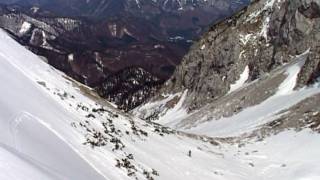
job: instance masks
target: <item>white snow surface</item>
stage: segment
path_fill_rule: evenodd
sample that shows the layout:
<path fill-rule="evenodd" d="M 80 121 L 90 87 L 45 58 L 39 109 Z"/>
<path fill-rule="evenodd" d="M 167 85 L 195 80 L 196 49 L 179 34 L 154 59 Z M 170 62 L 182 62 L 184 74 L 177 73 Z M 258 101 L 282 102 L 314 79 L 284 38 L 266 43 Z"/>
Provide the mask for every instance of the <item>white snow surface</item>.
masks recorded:
<path fill-rule="evenodd" d="M 166 120 L 161 117 L 167 116 L 168 111 L 172 113 L 171 114 L 178 110 L 182 110 L 182 105 L 184 102 L 185 96 L 187 95 L 187 91 L 183 92 L 181 92 L 173 94 L 162 94 L 162 99 L 149 102 L 138 107 L 131 112 L 137 117 L 146 118 L 153 115 L 154 112 L 158 112 L 162 122 L 167 123 L 169 122 L 167 121 L 175 121 L 172 119 Z M 173 108 L 169 107 L 167 107 L 167 104 L 176 99 L 177 97 L 179 100 L 180 101 L 176 104 L 175 104 Z"/>
<path fill-rule="evenodd" d="M 177 104 L 172 108 L 167 111 L 164 115 L 160 117 L 158 123 L 162 124 L 166 126 L 171 127 L 178 123 L 186 117 L 188 116 L 188 112 L 187 111 L 184 107 L 183 104 L 185 100 L 188 93 L 188 90 L 185 90 L 182 94 Z"/>
<path fill-rule="evenodd" d="M 67 112 L 64 108 L 43 92 L 37 84 L 29 78 L 35 78 L 36 73 L 48 70 L 48 66 L 35 56 L 19 45 L 11 39 L 1 30 L 1 41 L 6 43 L 0 43 L 0 72 L 1 80 L 5 85 L 1 87 L 0 92 L 1 96 L 0 103 L 1 114 L 0 121 L 1 132 L 0 141 L 3 147 L 8 146 L 7 153 L 15 154 L 19 154 L 19 160 L 34 167 L 42 167 L 37 169 L 43 175 L 42 171 L 56 176 L 49 176 L 54 179 L 96 179 L 106 179 L 92 167 L 73 147 L 66 139 L 77 142 L 81 140 L 77 134 L 66 131 L 69 127 L 68 122 L 76 118 L 73 114 Z M 34 176 L 34 180 L 38 179 Z"/>
<path fill-rule="evenodd" d="M 70 62 L 74 61 L 74 54 L 69 54 L 68 57 L 68 61 Z"/>
<path fill-rule="evenodd" d="M 229 93 L 233 92 L 241 88 L 245 83 L 248 80 L 250 71 L 249 68 L 249 66 L 246 66 L 244 70 L 241 74 L 239 79 L 233 84 L 230 85 L 230 88 Z"/>
<path fill-rule="evenodd" d="M 24 23 L 23 21 L 23 23 L 20 30 L 19 29 L 19 34 L 22 35 L 23 35 L 29 31 L 31 27 L 31 23 L 25 21 Z"/>
<path fill-rule="evenodd" d="M 0 31 L 0 79 L 2 83 L 0 91 L 0 180 L 107 180 L 146 179 L 143 173 L 143 169 L 150 171 L 153 168 L 159 172 L 159 176 L 154 176 L 155 179 L 177 179 L 192 180 L 196 179 L 207 180 L 255 180 L 259 179 L 266 180 L 318 180 L 320 176 L 320 168 L 318 164 L 320 160 L 320 135 L 307 129 L 300 132 L 288 130 L 260 141 L 254 139 L 244 140 L 245 147 L 217 141 L 219 145 L 212 145 L 207 138 L 189 138 L 181 134 L 161 135 L 154 133 L 154 128 L 141 120 L 122 113 L 106 103 L 103 107 L 119 116 L 112 117 L 116 128 L 126 132 L 131 130 L 129 119 L 134 121 L 137 127 L 142 129 L 148 133 L 148 137 L 139 137 L 132 134 L 119 136 L 126 147 L 121 151 L 112 151 L 109 145 L 93 148 L 83 144 L 89 133 L 75 125 L 89 120 L 88 127 L 100 132 L 104 130 L 101 125 L 111 115 L 95 113 L 96 118 L 86 119 L 87 112 L 78 108 L 79 102 L 89 108 L 98 108 L 102 105 L 92 97 L 80 91 L 80 85 L 65 78 L 64 74 L 55 70 L 8 36 L 5 32 Z M 115 167 L 116 159 L 123 158 L 129 154 L 133 154 L 134 159 L 130 161 L 137 169 L 135 177 L 129 177 L 124 169 Z M 312 94 L 316 90 L 312 88 L 297 92 L 293 91 L 288 95 L 279 95 L 275 99 L 305 96 L 306 93 Z M 288 72 L 290 77 L 295 75 L 294 67 L 289 67 Z M 191 158 L 187 155 L 189 150 L 193 151 Z M 176 110 L 181 109 L 180 103 Z"/>
<path fill-rule="evenodd" d="M 157 100 L 153 102 L 149 102 L 145 104 L 138 107 L 131 112 L 135 116 L 145 119 L 151 116 L 155 113 L 159 113 L 158 115 L 158 119 L 156 119 L 156 122 L 163 125 L 167 127 L 173 127 L 184 119 L 190 115 L 187 111 L 187 110 L 184 106 L 185 100 L 188 94 L 188 90 L 185 90 L 185 91 L 174 94 L 170 94 L 162 95 L 164 98 L 160 100 Z M 178 102 L 175 102 L 175 104 L 169 106 L 166 104 L 170 104 L 173 101 L 177 101 L 178 98 Z M 172 106 L 174 107 L 169 107 Z"/>

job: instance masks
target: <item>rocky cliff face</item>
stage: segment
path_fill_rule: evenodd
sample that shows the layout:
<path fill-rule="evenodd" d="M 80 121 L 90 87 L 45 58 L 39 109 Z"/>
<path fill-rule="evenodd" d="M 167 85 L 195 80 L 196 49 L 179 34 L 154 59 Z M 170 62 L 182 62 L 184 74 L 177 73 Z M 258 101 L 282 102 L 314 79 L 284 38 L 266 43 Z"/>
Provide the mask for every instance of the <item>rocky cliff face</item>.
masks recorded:
<path fill-rule="evenodd" d="M 293 1 L 285 0 L 258 0 L 253 2 L 249 7 L 243 10 L 234 16 L 215 25 L 192 47 L 190 52 L 184 58 L 182 64 L 178 67 L 173 76 L 163 89 L 162 92 L 166 93 L 173 92 L 180 92 L 188 88 L 188 96 L 186 102 L 187 106 L 191 109 L 196 109 L 228 93 L 232 87 L 247 71 L 248 75 L 244 80 L 246 82 L 251 82 L 259 78 L 263 75 L 280 66 L 293 60 L 291 57 L 309 51 L 306 62 L 301 71 L 298 79 L 297 88 L 312 83 L 319 77 L 320 45 L 320 1 L 298 0 Z"/>

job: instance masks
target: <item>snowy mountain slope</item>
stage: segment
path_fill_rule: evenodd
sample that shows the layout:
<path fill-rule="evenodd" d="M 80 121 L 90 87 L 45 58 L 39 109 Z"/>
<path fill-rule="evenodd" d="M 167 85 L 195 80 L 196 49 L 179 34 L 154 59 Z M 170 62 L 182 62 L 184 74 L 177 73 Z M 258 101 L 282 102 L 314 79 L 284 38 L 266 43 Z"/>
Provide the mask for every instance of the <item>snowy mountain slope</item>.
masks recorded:
<path fill-rule="evenodd" d="M 6 148 L 0 148 L 5 155 L 21 164 L 21 169 L 37 169 L 39 180 L 43 178 L 43 168 L 47 173 L 45 179 L 128 179 L 133 178 L 144 179 L 151 178 L 159 173 L 163 179 L 170 177 L 182 178 L 183 174 L 176 174 L 162 161 L 166 159 L 170 165 L 174 161 L 167 158 L 159 158 L 158 153 L 170 152 L 175 153 L 180 161 L 190 161 L 185 153 L 199 141 L 182 143 L 180 148 L 172 148 L 176 145 L 167 141 L 180 142 L 176 136 L 163 138 L 164 134 L 171 132 L 156 125 L 148 125 L 139 120 L 133 120 L 114 109 L 108 103 L 103 106 L 99 105 L 94 101 L 81 93 L 78 86 L 63 77 L 64 75 L 56 71 L 8 37 L 5 33 L 1 31 L 1 42 L 7 42 L 0 45 L 1 53 L 1 80 L 8 83 L 1 90 L 1 136 L 0 141 Z M 2 178 L 7 179 L 18 172 L 12 171 Z M 190 170 L 190 176 L 195 176 L 199 172 Z M 154 165 L 163 170 L 158 172 L 152 169 Z M 197 160 L 203 165 L 203 156 Z M 156 146 L 162 151 L 153 151 Z M 5 166 L 5 162 L 1 160 L 1 167 Z M 204 179 L 209 179 L 209 175 L 204 175 Z M 30 159 L 26 164 L 24 159 Z"/>
<path fill-rule="evenodd" d="M 312 84 L 319 75 L 319 39 L 320 5 L 318 1 L 298 0 L 300 1 L 278 0 L 258 0 L 252 1 L 251 5 L 240 12 L 214 25 L 210 29 L 198 42 L 194 44 L 189 52 L 184 58 L 180 66 L 178 66 L 172 77 L 161 90 L 161 93 L 168 94 L 174 94 L 188 89 L 188 94 L 185 105 L 190 111 L 195 110 L 215 101 L 229 92 L 231 87 L 238 81 L 246 68 L 248 66 L 249 74 L 244 78 L 247 82 L 251 82 L 281 66 L 294 59 L 290 57 L 301 54 L 310 49 L 309 57 L 298 78 L 297 87 L 301 87 Z"/>
<path fill-rule="evenodd" d="M 289 112 L 290 108 L 309 98 L 311 98 L 320 94 L 320 83 L 318 82 L 309 87 L 301 89 L 295 90 L 299 73 L 304 65 L 310 51 L 306 52 L 293 58 L 292 62 L 282 67 L 276 69 L 268 74 L 253 82 L 240 86 L 232 92 L 210 104 L 208 104 L 194 112 L 188 113 L 188 109 L 183 106 L 188 92 L 178 93 L 174 95 L 164 95 L 165 99 L 159 101 L 148 103 L 136 109 L 133 113 L 137 116 L 150 120 L 154 120 L 159 123 L 172 128 L 192 133 L 206 135 L 213 137 L 237 137 L 246 133 L 250 134 L 264 125 L 275 121 L 286 116 Z M 292 122 L 299 121 L 299 118 L 293 117 Z M 313 101 L 316 105 L 318 100 L 314 97 Z M 303 104 L 308 108 L 313 108 Z"/>
<path fill-rule="evenodd" d="M 153 123 L 147 123 L 115 109 L 113 105 L 98 98 L 92 90 L 77 83 L 51 67 L 10 38 L 6 33 L 0 30 L 0 78 L 4 85 L 0 89 L 0 167 L 1 171 L 0 180 L 15 180 L 28 179 L 32 180 L 57 179 L 182 179 L 190 180 L 199 179 L 243 180 L 270 179 L 298 180 L 303 179 L 316 179 L 320 177 L 318 165 L 319 159 L 319 134 L 315 133 L 309 129 L 297 132 L 290 130 L 268 137 L 263 140 L 255 138 L 210 138 L 177 132 Z"/>
<path fill-rule="evenodd" d="M 318 146 L 313 143 L 317 140 L 320 130 L 320 87 L 319 74 L 320 70 L 319 45 L 319 3 L 307 1 L 290 1 L 256 0 L 247 9 L 216 25 L 197 43 L 193 47 L 177 70 L 158 95 L 145 104 L 133 110 L 133 114 L 149 121 L 157 122 L 175 129 L 195 135 L 205 135 L 219 141 L 221 146 L 227 148 L 228 154 L 222 149 L 222 156 L 230 162 L 235 163 L 243 176 L 234 179 L 308 179 L 313 180 L 319 178 L 318 169 L 310 165 L 320 161 L 318 156 L 301 157 L 305 155 L 316 153 Z M 227 173 L 235 173 L 232 167 L 224 168 L 221 179 L 226 178 Z M 248 172 L 246 165 L 250 166 L 252 171 Z"/>
<path fill-rule="evenodd" d="M 241 120 L 248 123 L 242 132 L 252 130 L 279 118 L 287 118 L 288 114 L 278 114 L 290 109 L 308 98 L 312 98 L 320 92 L 318 87 L 320 67 L 319 30 L 320 15 L 319 10 L 320 6 L 319 2 L 307 1 L 303 0 L 299 1 L 255 0 L 247 8 L 231 17 L 213 26 L 198 42 L 194 44 L 190 51 L 184 58 L 182 64 L 178 66 L 172 78 L 166 84 L 155 98 L 145 105 L 140 107 L 132 112 L 142 118 L 155 121 L 173 128 L 187 131 L 201 127 L 197 132 L 201 134 L 227 136 L 231 136 L 238 131 L 240 127 L 236 127 Z M 227 133 L 219 134 L 224 128 L 230 129 Z M 293 122 L 299 122 L 300 115 L 294 118 Z M 167 113 L 175 115 L 167 119 Z M 180 96 L 186 91 L 186 95 Z M 232 126 L 236 129 L 228 128 Z"/>
<path fill-rule="evenodd" d="M 1 43 L 1 71 L 2 80 L 6 85 L 1 88 L 1 124 L 2 130 L 0 139 L 1 143 L 11 147 L 23 154 L 22 156 L 38 166 L 43 167 L 49 166 L 52 174 L 58 174 L 59 179 L 66 179 L 70 178 L 85 179 L 89 178 L 100 179 L 105 179 L 79 155 L 65 139 L 70 139 L 75 141 L 79 141 L 79 134 L 71 133 L 63 130 L 71 126 L 62 120 L 67 120 L 71 121 L 76 118 L 55 102 L 46 94 L 42 91 L 38 85 L 29 78 L 35 78 L 35 73 L 39 72 L 38 68 L 45 67 L 43 62 L 37 65 L 36 63 L 40 59 L 31 59 L 35 57 L 30 53 L 24 53 L 25 50 L 10 39 L 5 33 L 1 32 L 1 42 L 8 42 L 6 43 Z M 84 169 L 76 174 L 78 169 Z"/>

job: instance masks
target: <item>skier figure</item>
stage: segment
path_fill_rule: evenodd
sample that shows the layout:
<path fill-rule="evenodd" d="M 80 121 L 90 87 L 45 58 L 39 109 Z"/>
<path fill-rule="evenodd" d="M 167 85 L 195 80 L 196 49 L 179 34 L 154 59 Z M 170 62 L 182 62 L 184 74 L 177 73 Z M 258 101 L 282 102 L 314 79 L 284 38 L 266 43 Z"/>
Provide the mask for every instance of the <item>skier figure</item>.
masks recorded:
<path fill-rule="evenodd" d="M 188 152 L 188 156 L 191 157 L 192 155 L 192 153 L 190 149 Z"/>

